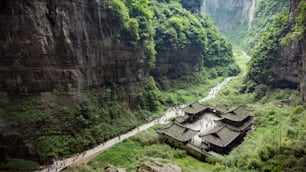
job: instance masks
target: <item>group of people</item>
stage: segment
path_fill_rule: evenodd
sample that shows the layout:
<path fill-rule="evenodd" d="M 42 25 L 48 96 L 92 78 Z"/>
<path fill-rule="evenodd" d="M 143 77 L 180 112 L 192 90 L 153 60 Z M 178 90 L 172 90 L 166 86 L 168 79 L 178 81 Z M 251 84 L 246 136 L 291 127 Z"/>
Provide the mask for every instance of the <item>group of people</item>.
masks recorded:
<path fill-rule="evenodd" d="M 212 119 L 208 118 L 207 120 L 202 120 L 204 119 L 200 120 L 201 129 L 206 129 L 210 127 L 214 126 L 214 121 Z"/>
<path fill-rule="evenodd" d="M 62 159 L 64 158 L 57 160 L 53 159 L 53 163 L 47 166 L 47 169 L 46 166 L 41 166 L 41 170 L 46 169 L 47 172 L 56 171 L 56 172 L 61 170 L 63 168 L 67 167 L 67 165 L 68 159 Z M 76 161 L 81 157 L 85 157 L 85 156 L 87 152 L 87 151 L 83 152 L 82 154 L 78 153 L 71 157 L 71 159 L 74 163 Z M 103 144 L 104 146 L 104 143 Z"/>
<path fill-rule="evenodd" d="M 54 171 L 58 171 L 64 167 L 66 167 L 67 159 L 63 159 L 57 160 L 53 159 L 53 164 L 48 165 L 47 169 L 46 167 L 47 171 L 47 172 Z M 42 169 L 46 168 L 44 167 L 46 166 L 42 166 Z"/>

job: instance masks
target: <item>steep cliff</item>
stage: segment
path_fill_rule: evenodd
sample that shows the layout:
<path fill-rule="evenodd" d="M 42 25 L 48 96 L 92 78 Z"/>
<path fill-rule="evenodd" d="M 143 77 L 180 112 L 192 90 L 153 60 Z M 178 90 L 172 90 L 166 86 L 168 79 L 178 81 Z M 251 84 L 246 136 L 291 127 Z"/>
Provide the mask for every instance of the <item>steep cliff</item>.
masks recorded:
<path fill-rule="evenodd" d="M 290 11 L 285 11 L 278 15 L 271 26 L 262 35 L 258 43 L 253 50 L 251 64 L 249 74 L 248 73 L 249 78 L 259 83 L 262 83 L 281 88 L 296 88 L 300 87 L 304 100 L 305 98 L 305 42 L 306 38 L 305 31 L 305 10 L 306 4 L 304 0 L 297 1 L 293 0 L 290 3 Z"/>
<path fill-rule="evenodd" d="M 229 33 L 233 31 L 239 27 L 244 27 L 246 28 L 250 26 L 253 19 L 254 8 L 257 2 L 257 0 L 205 0 L 203 5 L 202 7 L 202 11 L 207 12 L 211 16 L 215 23 L 222 33 Z"/>
<path fill-rule="evenodd" d="M 95 0 L 73 0 L 69 1 L 55 0 L 35 0 L 31 1 L 17 0 L 5 0 L 0 2 L 0 111 L 0 167 L 3 168 L 3 161 L 15 158 L 28 159 L 40 162 L 45 162 L 55 157 L 67 155 L 83 150 L 135 127 L 146 115 L 137 115 L 129 109 L 130 98 L 140 96 L 148 79 L 148 74 L 154 58 L 154 51 L 153 32 L 148 30 L 152 23 L 152 16 L 148 8 L 148 3 L 134 4 L 125 4 L 121 1 Z"/>
<path fill-rule="evenodd" d="M 208 12 L 220 30 L 220 31 L 224 33 L 231 42 L 240 46 L 249 52 L 254 46 L 258 41 L 260 34 L 264 32 L 271 23 L 277 14 L 289 6 L 288 0 L 231 0 L 227 1 L 223 0 L 206 0 L 202 7 L 202 11 Z"/>
<path fill-rule="evenodd" d="M 144 46 L 140 40 L 133 44 L 123 38 L 125 30 L 127 30 L 120 20 L 120 14 L 114 9 L 121 8 L 115 4 L 101 3 L 95 0 L 82 1 L 82 0 L 67 1 L 57 0 L 28 1 L 18 0 L 11 1 L 10 0 L 1 1 L 0 10 L 1 19 L 0 32 L 1 45 L 0 50 L 1 54 L 0 59 L 0 91 L 7 92 L 20 92 L 25 93 L 50 91 L 54 90 L 69 91 L 75 91 L 103 85 L 111 83 L 115 83 L 130 86 L 145 79 L 148 75 L 149 67 L 149 58 L 146 54 Z"/>

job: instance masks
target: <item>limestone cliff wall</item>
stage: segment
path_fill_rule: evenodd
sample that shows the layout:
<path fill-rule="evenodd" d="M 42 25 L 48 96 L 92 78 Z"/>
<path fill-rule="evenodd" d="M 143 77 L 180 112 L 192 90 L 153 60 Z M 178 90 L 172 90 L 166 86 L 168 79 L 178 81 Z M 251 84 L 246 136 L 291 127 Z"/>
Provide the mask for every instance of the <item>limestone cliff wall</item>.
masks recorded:
<path fill-rule="evenodd" d="M 304 23 L 302 23 L 304 29 L 302 37 L 298 42 L 292 42 L 291 45 L 295 45 L 292 50 L 288 49 L 290 54 L 295 56 L 297 60 L 296 60 L 299 65 L 298 70 L 298 77 L 301 94 L 303 100 L 306 101 L 306 33 L 305 29 L 306 25 L 305 20 L 304 18 Z M 290 18 L 294 19 L 299 16 L 301 12 L 299 8 L 299 7 L 303 2 L 305 5 L 305 0 L 290 0 Z"/>
<path fill-rule="evenodd" d="M 23 93 L 53 91 L 51 90 L 73 91 L 90 88 L 115 82 L 115 83 L 127 85 L 131 89 L 140 81 L 147 77 L 149 70 L 148 60 L 144 53 L 142 45 L 130 45 L 123 41 L 118 40 L 119 29 L 115 20 L 110 14 L 108 7 L 105 7 L 96 0 L 33 0 L 29 1 L 21 0 L 2 0 L 0 6 L 0 92 L 19 92 Z"/>
<path fill-rule="evenodd" d="M 263 83 L 271 86 L 277 88 L 285 88 L 300 89 L 303 99 L 306 100 L 306 89 L 305 85 L 306 77 L 306 70 L 305 66 L 306 62 L 306 43 L 305 20 L 298 19 L 303 17 L 304 12 L 300 11 L 304 8 L 300 8 L 303 2 L 305 10 L 305 0 L 290 0 L 290 9 L 289 14 L 283 17 L 283 19 L 278 19 L 277 21 L 282 23 L 284 28 L 282 35 L 275 39 L 267 36 L 274 34 L 269 29 L 262 38 L 266 41 L 270 41 L 277 46 L 273 49 L 270 49 L 265 56 L 261 56 L 256 63 L 250 64 L 261 71 L 257 74 L 255 70 L 250 70 L 250 75 L 253 80 L 259 83 Z M 253 60 L 256 61 L 258 57 L 257 51 L 253 57 Z M 256 46 L 265 46 L 265 41 Z M 275 25 L 270 27 L 278 28 L 279 26 Z M 259 53 L 261 51 L 265 52 L 265 49 L 260 49 Z"/>
<path fill-rule="evenodd" d="M 201 67 L 203 65 L 201 61 L 201 50 L 197 48 L 191 46 L 187 46 L 187 47 L 180 49 L 168 48 L 167 50 L 163 51 L 159 51 L 156 58 L 156 66 L 151 72 L 152 76 L 153 75 L 157 82 L 160 88 L 168 88 L 169 80 L 176 79 L 180 78 L 180 76 L 190 73 L 199 71 Z"/>
<path fill-rule="evenodd" d="M 202 11 L 208 13 L 213 18 L 214 22 L 221 32 L 224 33 L 232 32 L 236 28 L 242 25 L 246 25 L 246 27 L 251 19 L 252 21 L 252 13 L 254 13 L 254 7 L 257 2 L 257 0 L 205 0 L 203 5 L 202 7 Z"/>
<path fill-rule="evenodd" d="M 274 63 L 271 67 L 277 71 L 274 77 L 274 82 L 271 84 L 275 87 L 296 88 L 300 88 L 301 93 L 304 100 L 306 100 L 306 89 L 305 85 L 306 81 L 306 34 L 304 30 L 303 34 L 299 40 L 295 40 L 291 41 L 284 47 L 278 49 L 279 59 L 279 63 Z M 300 13 L 299 9 L 299 5 L 304 1 L 302 0 L 290 0 L 290 11 L 289 16 L 291 20 L 294 24 L 291 26 L 294 26 L 296 18 Z"/>

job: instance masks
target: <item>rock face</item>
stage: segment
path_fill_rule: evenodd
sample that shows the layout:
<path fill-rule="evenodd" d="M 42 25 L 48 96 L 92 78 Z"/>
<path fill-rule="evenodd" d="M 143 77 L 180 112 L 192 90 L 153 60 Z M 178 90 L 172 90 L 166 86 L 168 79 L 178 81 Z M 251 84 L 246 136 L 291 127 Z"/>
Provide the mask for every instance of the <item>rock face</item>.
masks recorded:
<path fill-rule="evenodd" d="M 111 165 L 107 165 L 104 169 L 104 172 L 126 172 L 126 170 L 121 168 L 117 168 Z"/>
<path fill-rule="evenodd" d="M 300 77 L 300 86 L 302 98 L 305 102 L 306 100 L 306 36 L 304 33 L 304 38 L 300 43 L 299 50 L 301 54 L 300 55 L 302 64 L 300 76 L 299 79 Z"/>
<path fill-rule="evenodd" d="M 71 1 L 55 0 L 33 0 L 29 1 L 19 0 L 5 0 L 0 2 L 0 70 L 0 92 L 17 92 L 26 93 L 52 91 L 53 89 L 64 91 L 75 91 L 103 85 L 111 83 L 115 83 L 125 85 L 133 92 L 133 86 L 138 84 L 147 77 L 149 70 L 148 60 L 144 53 L 142 45 L 130 45 L 123 41 L 118 41 L 118 36 L 119 30 L 114 19 L 109 13 L 108 9 L 100 4 L 98 0 L 75 0 Z"/>
<path fill-rule="evenodd" d="M 291 45 L 294 48 L 286 50 L 292 55 L 295 55 L 296 60 L 299 65 L 298 68 L 298 77 L 301 94 L 303 100 L 306 101 L 306 31 L 304 30 L 302 37 L 298 42 L 292 42 Z M 301 11 L 297 9 L 301 6 L 303 2 L 305 5 L 305 1 L 301 0 L 290 0 L 290 18 L 292 18 L 294 19 L 300 15 Z M 304 19 L 302 24 L 304 27 L 304 29 L 306 24 Z M 305 15 L 305 10 L 304 13 Z"/>
<path fill-rule="evenodd" d="M 167 163 L 159 163 L 154 161 L 147 161 L 149 162 L 144 162 L 137 170 L 137 172 L 183 172 L 183 170 L 178 166 L 173 164 Z"/>
<path fill-rule="evenodd" d="M 202 11 L 208 13 L 213 18 L 214 22 L 220 30 L 223 33 L 227 33 L 231 32 L 242 25 L 246 26 L 252 22 L 253 15 L 255 6 L 257 2 L 257 0 L 205 0 L 203 5 L 202 7 Z"/>
<path fill-rule="evenodd" d="M 305 14 L 305 1 L 299 0 L 290 0 L 290 8 L 289 15 L 284 13 L 278 16 L 283 18 L 275 20 L 275 23 L 279 22 L 283 22 L 281 27 L 283 30 L 281 34 L 277 39 L 272 38 L 273 36 L 268 35 L 273 32 L 270 30 L 263 34 L 263 38 L 264 42 L 258 44 L 256 48 L 260 47 L 259 51 L 255 48 L 253 60 L 258 62 L 251 64 L 252 68 L 249 73 L 251 77 L 255 81 L 259 83 L 263 83 L 271 86 L 277 88 L 290 88 L 295 89 L 299 88 L 301 92 L 303 100 L 306 100 L 306 89 L 305 85 L 306 77 L 306 70 L 305 66 L 306 62 L 306 36 L 305 27 L 306 23 L 303 15 Z M 268 40 L 276 47 L 265 52 L 264 46 L 268 44 Z M 280 27 L 275 25 L 270 27 L 275 28 Z M 267 53 L 267 54 L 260 56 L 260 53 Z M 300 6 L 303 4 L 303 7 Z M 287 24 L 284 22 L 285 20 Z"/>
<path fill-rule="evenodd" d="M 289 42 L 286 46 L 278 50 L 279 63 L 272 64 L 272 68 L 276 70 L 274 78 L 274 82 L 270 84 L 275 87 L 288 88 L 300 88 L 303 99 L 306 100 L 306 89 L 305 85 L 306 81 L 306 66 L 305 68 L 306 62 L 306 35 L 305 30 L 303 34 L 299 41 L 293 41 Z M 290 0 L 290 11 L 289 16 L 293 22 L 295 19 L 299 14 L 300 12 L 298 9 L 299 5 L 301 4 L 302 0 Z"/>
<path fill-rule="evenodd" d="M 201 66 L 203 65 L 199 57 L 201 56 L 200 52 L 202 52 L 198 49 L 193 47 L 186 47 L 182 49 L 175 49 L 169 48 L 169 49 L 165 51 L 161 51 L 157 54 L 156 61 L 156 68 L 152 70 L 151 74 L 152 74 L 157 81 L 161 89 L 162 88 L 167 88 L 169 83 L 168 84 L 168 79 L 176 79 L 185 74 L 199 71 Z"/>

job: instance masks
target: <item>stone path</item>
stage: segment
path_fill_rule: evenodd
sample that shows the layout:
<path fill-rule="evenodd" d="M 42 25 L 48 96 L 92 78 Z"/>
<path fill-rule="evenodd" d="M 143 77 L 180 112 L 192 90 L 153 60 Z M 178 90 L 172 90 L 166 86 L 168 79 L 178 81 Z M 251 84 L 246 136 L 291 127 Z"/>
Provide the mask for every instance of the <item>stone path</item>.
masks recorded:
<path fill-rule="evenodd" d="M 140 132 L 146 130 L 150 128 L 156 124 L 165 124 L 169 123 L 169 119 L 174 118 L 174 117 L 184 115 L 180 109 L 188 105 L 182 105 L 178 107 L 173 107 L 169 108 L 165 111 L 165 115 L 148 123 L 143 125 L 128 132 L 117 137 L 107 141 L 99 145 L 94 148 L 78 154 L 66 159 L 54 161 L 55 162 L 44 169 L 40 171 L 43 172 L 57 172 L 61 171 L 66 168 L 74 166 L 80 165 L 87 162 L 91 159 L 93 158 L 100 153 L 110 148 L 116 144 L 130 137 L 135 135 Z M 203 99 L 199 100 L 200 103 L 211 99 L 215 97 L 217 93 L 221 90 L 221 88 L 229 82 L 232 78 L 233 77 L 229 77 L 210 90 L 208 96 Z"/>
<path fill-rule="evenodd" d="M 208 96 L 198 101 L 200 103 L 202 103 L 211 99 L 215 97 L 217 93 L 221 90 L 221 88 L 225 85 L 232 79 L 233 79 L 233 77 L 229 77 L 225 79 L 225 80 L 218 84 L 213 88 L 212 88 L 208 94 Z"/>

